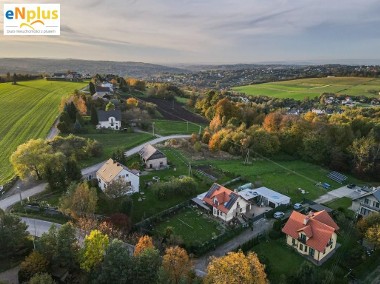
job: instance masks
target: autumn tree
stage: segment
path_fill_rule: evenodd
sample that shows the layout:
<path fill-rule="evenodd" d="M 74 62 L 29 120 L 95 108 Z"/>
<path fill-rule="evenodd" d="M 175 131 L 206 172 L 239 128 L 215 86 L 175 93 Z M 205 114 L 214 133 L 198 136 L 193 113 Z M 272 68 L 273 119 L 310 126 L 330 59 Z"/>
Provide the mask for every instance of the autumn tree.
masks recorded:
<path fill-rule="evenodd" d="M 80 264 L 80 268 L 88 272 L 97 265 L 101 263 L 105 254 L 105 252 L 109 244 L 109 240 L 108 236 L 103 234 L 98 230 L 93 230 L 89 235 L 85 237 L 84 246 L 81 251 Z"/>
<path fill-rule="evenodd" d="M 127 106 L 132 107 L 137 107 L 138 105 L 138 100 L 134 98 L 128 98 L 126 101 Z"/>
<path fill-rule="evenodd" d="M 19 272 L 18 273 L 18 278 L 20 283 L 23 283 L 27 281 L 36 274 L 39 273 L 43 273 L 47 272 L 48 266 L 49 264 L 45 257 L 41 254 L 35 251 L 33 251 L 30 255 L 26 257 L 24 261 L 21 263 Z"/>
<path fill-rule="evenodd" d="M 176 246 L 174 247 L 170 247 L 165 250 L 165 255 L 163 256 L 162 265 L 163 274 L 167 281 L 166 283 L 170 283 L 177 284 L 184 280 L 188 278 L 190 270 L 191 270 L 192 266 L 190 259 L 186 251 L 182 248 Z"/>
<path fill-rule="evenodd" d="M 118 198 L 124 196 L 128 190 L 128 185 L 124 178 L 117 178 L 110 182 L 104 192 L 105 192 L 105 194 L 112 198 Z"/>
<path fill-rule="evenodd" d="M 356 225 L 360 235 L 362 238 L 366 238 L 371 242 L 377 246 L 379 246 L 380 244 L 380 213 L 373 213 L 359 220 Z"/>
<path fill-rule="evenodd" d="M 153 240 L 150 236 L 145 235 L 141 237 L 135 247 L 134 254 L 136 256 L 140 254 L 142 252 L 147 249 L 154 249 Z"/>
<path fill-rule="evenodd" d="M 264 269 L 265 269 L 265 265 L 261 264 L 256 254 L 251 252 L 246 256 L 240 251 L 238 252 L 230 252 L 225 256 L 217 258 L 214 257 L 209 264 L 207 268 L 207 274 L 205 278 L 205 283 L 210 283 L 227 284 L 231 283 L 248 284 L 261 284 L 268 283 Z"/>
<path fill-rule="evenodd" d="M 126 80 L 128 85 L 133 88 L 137 90 L 144 91 L 146 87 L 145 82 L 146 81 L 139 80 L 135 78 L 129 78 Z"/>
<path fill-rule="evenodd" d="M 115 105 L 111 102 L 109 102 L 106 106 L 105 111 L 108 111 L 115 110 Z"/>
<path fill-rule="evenodd" d="M 31 175 L 35 177 L 40 180 L 44 177 L 45 171 L 48 166 L 52 168 L 57 168 L 62 167 L 65 160 L 65 156 L 60 152 L 55 152 L 51 145 L 47 144 L 43 139 L 33 139 L 23 144 L 18 146 L 16 150 L 11 156 L 10 160 L 16 173 L 20 178 L 24 179 Z"/>
<path fill-rule="evenodd" d="M 84 182 L 79 184 L 70 184 L 69 188 L 65 194 L 60 198 L 59 204 L 59 208 L 63 213 L 68 214 L 74 218 L 76 218 L 90 214 L 93 214 L 95 211 L 98 198 L 97 193 L 95 188 L 90 188 L 88 183 Z"/>
<path fill-rule="evenodd" d="M 29 281 L 28 284 L 56 284 L 56 283 L 53 279 L 51 275 L 47 273 L 37 273 L 39 274 L 35 274 Z"/>
<path fill-rule="evenodd" d="M 263 127 L 266 131 L 271 132 L 276 132 L 280 130 L 280 127 L 283 116 L 281 113 L 277 112 L 270 112 L 265 118 L 263 123 Z"/>

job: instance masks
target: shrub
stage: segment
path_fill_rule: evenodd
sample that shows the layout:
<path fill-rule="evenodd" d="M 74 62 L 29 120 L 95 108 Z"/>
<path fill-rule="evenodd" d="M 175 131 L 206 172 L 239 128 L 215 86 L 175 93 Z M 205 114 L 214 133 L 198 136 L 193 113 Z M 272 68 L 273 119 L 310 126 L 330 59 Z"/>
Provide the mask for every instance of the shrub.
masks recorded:
<path fill-rule="evenodd" d="M 18 273 L 18 279 L 20 283 L 26 282 L 36 274 L 38 273 L 42 273 L 47 272 L 48 264 L 48 262 L 44 256 L 38 252 L 34 251 L 30 254 L 30 255 L 26 257 L 24 261 L 21 263 L 19 272 Z"/>

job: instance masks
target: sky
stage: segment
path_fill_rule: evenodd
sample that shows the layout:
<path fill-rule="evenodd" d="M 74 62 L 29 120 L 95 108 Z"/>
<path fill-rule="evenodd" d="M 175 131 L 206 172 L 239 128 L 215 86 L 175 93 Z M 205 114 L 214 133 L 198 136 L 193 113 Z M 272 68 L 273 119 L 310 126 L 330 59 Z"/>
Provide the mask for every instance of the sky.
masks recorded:
<path fill-rule="evenodd" d="M 310 61 L 315 60 L 329 62 L 340 59 L 380 59 L 380 1 L 375 0 L 192 0 L 72 0 L 6 1 L 0 0 L 2 14 L 0 18 L 0 57 L 16 57 L 71 58 L 95 60 L 132 61 L 167 64 L 184 63 L 208 63 L 212 64 L 227 63 L 251 63 L 281 61 Z M 61 36 L 3 36 L 3 3 L 61 3 Z"/>

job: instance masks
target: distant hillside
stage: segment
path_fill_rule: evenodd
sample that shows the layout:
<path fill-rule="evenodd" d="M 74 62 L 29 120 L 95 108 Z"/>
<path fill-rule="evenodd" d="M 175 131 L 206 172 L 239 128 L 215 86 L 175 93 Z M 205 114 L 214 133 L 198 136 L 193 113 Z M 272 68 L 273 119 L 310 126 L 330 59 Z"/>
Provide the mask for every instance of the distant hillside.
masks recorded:
<path fill-rule="evenodd" d="M 6 74 L 7 72 L 14 73 L 44 73 L 64 72 L 70 70 L 85 73 L 93 74 L 97 73 L 102 74 L 116 74 L 122 76 L 128 76 L 142 78 L 158 75 L 164 73 L 182 73 L 188 71 L 183 69 L 139 62 L 125 62 L 103 61 L 75 60 L 77 59 L 47 59 L 15 58 L 0 58 L 0 74 Z"/>

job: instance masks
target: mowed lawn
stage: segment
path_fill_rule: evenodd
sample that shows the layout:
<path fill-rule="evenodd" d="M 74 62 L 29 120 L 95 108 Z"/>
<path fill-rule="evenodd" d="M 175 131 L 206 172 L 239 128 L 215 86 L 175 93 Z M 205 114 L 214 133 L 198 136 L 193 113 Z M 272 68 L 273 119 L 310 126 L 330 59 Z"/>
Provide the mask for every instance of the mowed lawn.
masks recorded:
<path fill-rule="evenodd" d="M 51 127 L 59 112 L 58 108 L 61 98 L 69 94 L 73 93 L 75 89 L 82 89 L 87 83 L 60 82 L 56 82 L 41 80 L 34 81 L 20 82 L 16 85 L 12 85 L 9 83 L 4 83 L 0 84 L 0 149 L 1 153 L 0 158 L 0 184 L 4 183 L 14 176 L 13 170 L 9 160 L 12 153 L 16 150 L 17 146 L 33 138 L 45 138 Z"/>
<path fill-rule="evenodd" d="M 161 120 L 154 120 L 155 132 L 156 134 L 165 135 L 182 134 L 186 134 L 199 133 L 200 128 L 202 131 L 205 127 L 205 125 L 191 123 L 191 122 L 188 123 L 184 121 Z"/>
<path fill-rule="evenodd" d="M 99 157 L 94 157 L 80 162 L 80 167 L 86 167 L 106 160 L 112 157 L 112 153 L 119 149 L 126 150 L 130 149 L 155 138 L 151 135 L 146 133 L 132 133 L 120 131 L 104 130 L 103 133 L 79 134 L 77 135 L 85 138 L 94 139 L 101 143 L 103 148 L 103 154 Z"/>
<path fill-rule="evenodd" d="M 344 77 L 328 77 L 323 78 L 301 79 L 277 82 L 250 85 L 237 87 L 233 88 L 234 91 L 246 93 L 248 95 L 253 95 L 258 96 L 262 95 L 280 98 L 292 98 L 298 100 L 302 100 L 306 97 L 312 98 L 320 95 L 323 93 L 334 93 L 358 96 L 362 95 L 369 97 L 378 97 L 380 90 L 380 79 L 376 78 Z"/>
<path fill-rule="evenodd" d="M 154 229 L 155 232 L 161 234 L 159 235 L 164 235 L 167 227 L 172 227 L 174 234 L 181 237 L 185 244 L 190 244 L 196 241 L 202 243 L 210 240 L 217 235 L 221 234 L 222 230 L 221 226 L 214 220 L 206 216 L 199 211 L 191 208 L 187 208 L 172 216 L 166 220 L 158 224 Z"/>
<path fill-rule="evenodd" d="M 276 161 L 276 163 L 264 160 L 254 161 L 249 165 L 244 165 L 242 160 L 209 160 L 206 162 L 219 168 L 236 174 L 248 179 L 250 182 L 261 181 L 262 185 L 291 197 L 293 203 L 301 201 L 304 198 L 313 200 L 327 192 L 326 190 L 320 187 L 316 186 L 316 182 L 326 182 L 331 185 L 331 190 L 338 188 L 342 186 L 325 176 L 329 173 L 329 171 L 317 165 L 298 160 L 290 161 Z M 349 178 L 349 182 L 358 182 L 354 178 Z M 299 187 L 307 192 L 306 194 L 302 194 Z"/>

